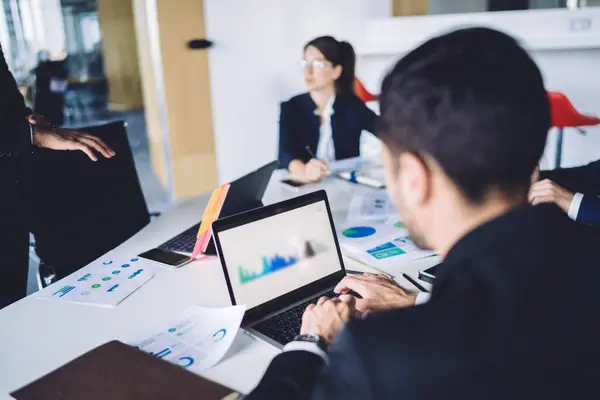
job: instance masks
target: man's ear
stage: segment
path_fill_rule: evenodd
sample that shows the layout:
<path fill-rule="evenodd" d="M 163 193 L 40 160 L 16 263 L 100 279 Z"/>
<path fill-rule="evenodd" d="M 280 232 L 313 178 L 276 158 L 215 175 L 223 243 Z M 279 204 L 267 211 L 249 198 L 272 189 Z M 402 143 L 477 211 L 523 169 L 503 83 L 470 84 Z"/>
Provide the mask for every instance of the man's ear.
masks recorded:
<path fill-rule="evenodd" d="M 401 189 L 407 206 L 414 207 L 423 205 L 428 201 L 431 195 L 432 176 L 430 170 L 424 161 L 419 157 L 411 153 L 404 153 L 399 156 L 400 169 L 402 176 L 400 180 Z"/>

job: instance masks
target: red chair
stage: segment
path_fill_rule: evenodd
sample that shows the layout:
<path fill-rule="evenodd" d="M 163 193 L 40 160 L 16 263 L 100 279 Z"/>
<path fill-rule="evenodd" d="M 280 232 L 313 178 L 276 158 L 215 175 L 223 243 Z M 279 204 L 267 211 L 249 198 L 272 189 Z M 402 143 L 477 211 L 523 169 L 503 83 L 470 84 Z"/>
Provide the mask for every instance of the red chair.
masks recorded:
<path fill-rule="evenodd" d="M 564 128 L 576 128 L 582 135 L 586 132 L 580 128 L 583 126 L 592 126 L 600 124 L 600 118 L 598 117 L 582 114 L 577 111 L 571 102 L 563 93 L 551 91 L 547 91 L 551 109 L 551 122 L 552 126 L 558 129 L 556 144 L 555 168 L 561 168 L 562 150 Z"/>
<path fill-rule="evenodd" d="M 362 101 L 366 103 L 367 102 L 374 101 L 378 99 L 378 96 L 375 95 L 369 92 L 358 78 L 355 78 L 354 83 L 354 89 L 355 93 Z"/>

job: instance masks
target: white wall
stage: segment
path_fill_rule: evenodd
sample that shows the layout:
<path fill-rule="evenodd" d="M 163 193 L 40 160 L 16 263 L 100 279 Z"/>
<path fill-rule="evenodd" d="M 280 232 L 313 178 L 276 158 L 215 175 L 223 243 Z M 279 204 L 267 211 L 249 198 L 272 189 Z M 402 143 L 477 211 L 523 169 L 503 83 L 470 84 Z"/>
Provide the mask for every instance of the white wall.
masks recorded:
<path fill-rule="evenodd" d="M 207 37 L 216 43 L 209 56 L 214 129 L 216 142 L 216 150 L 220 182 L 228 181 L 276 158 L 277 154 L 279 103 L 305 90 L 300 65 L 303 45 L 313 37 L 329 34 L 358 46 L 362 42 L 365 22 L 373 18 L 389 17 L 391 13 L 391 1 L 385 0 L 205 0 L 205 19 L 207 23 Z"/>
<path fill-rule="evenodd" d="M 65 35 L 63 27 L 63 18 L 60 0 L 31 0 L 27 2 L 21 2 L 21 12 L 23 15 L 24 34 L 30 45 L 37 46 L 34 51 L 43 50 L 47 50 L 53 55 L 65 51 Z"/>
<path fill-rule="evenodd" d="M 360 54 L 357 68 L 369 89 L 377 91 L 384 74 L 403 54 L 434 35 L 465 25 L 491 26 L 516 36 L 530 52 L 542 70 L 547 88 L 565 93 L 580 112 L 600 116 L 600 8 L 590 8 L 576 11 L 557 10 L 456 14 L 403 18 L 390 18 L 370 21 L 365 28 L 365 38 Z M 585 128 L 587 135 L 582 137 L 575 129 L 566 129 L 562 156 L 563 166 L 580 165 L 600 158 L 600 126 Z M 551 132 L 542 167 L 552 167 L 555 153 L 555 132 Z M 577 21 L 590 20 L 589 29 L 583 31 Z"/>

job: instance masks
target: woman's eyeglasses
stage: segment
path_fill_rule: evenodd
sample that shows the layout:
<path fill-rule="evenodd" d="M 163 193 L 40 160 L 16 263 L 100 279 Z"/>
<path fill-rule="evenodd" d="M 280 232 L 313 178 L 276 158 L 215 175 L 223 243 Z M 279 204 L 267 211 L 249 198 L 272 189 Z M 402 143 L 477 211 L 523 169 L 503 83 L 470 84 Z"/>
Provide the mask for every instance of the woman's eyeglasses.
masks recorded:
<path fill-rule="evenodd" d="M 303 59 L 301 63 L 302 69 L 309 68 L 312 70 L 322 70 L 329 64 L 330 64 L 328 61 L 319 59 L 315 59 L 309 60 Z"/>

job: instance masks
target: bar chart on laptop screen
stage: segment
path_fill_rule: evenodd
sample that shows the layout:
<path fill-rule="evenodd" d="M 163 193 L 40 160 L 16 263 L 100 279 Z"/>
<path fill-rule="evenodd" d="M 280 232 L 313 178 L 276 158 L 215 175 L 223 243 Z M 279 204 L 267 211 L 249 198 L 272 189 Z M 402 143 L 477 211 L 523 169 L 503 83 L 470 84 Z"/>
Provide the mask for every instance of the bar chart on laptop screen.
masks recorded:
<path fill-rule="evenodd" d="M 244 304 L 249 308 L 280 296 L 316 281 L 342 269 L 335 244 L 335 238 L 324 202 L 317 202 L 242 225 L 220 233 L 220 242 L 227 265 L 228 275 L 237 304 Z"/>
<path fill-rule="evenodd" d="M 255 280 L 276 272 L 283 269 L 292 267 L 302 261 L 307 260 L 315 256 L 318 251 L 315 249 L 323 250 L 324 246 L 316 245 L 307 240 L 301 241 L 297 239 L 292 240 L 289 247 L 296 247 L 296 249 L 287 254 L 275 254 L 271 256 L 262 256 L 262 268 L 257 271 L 246 268 L 242 266 L 238 266 L 239 278 L 240 284 L 246 284 Z"/>

